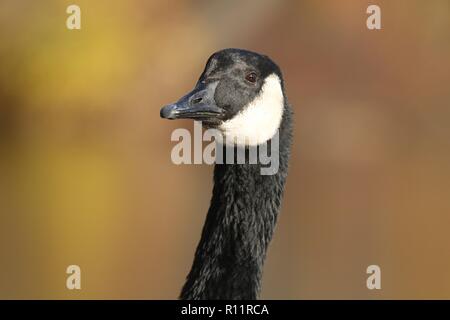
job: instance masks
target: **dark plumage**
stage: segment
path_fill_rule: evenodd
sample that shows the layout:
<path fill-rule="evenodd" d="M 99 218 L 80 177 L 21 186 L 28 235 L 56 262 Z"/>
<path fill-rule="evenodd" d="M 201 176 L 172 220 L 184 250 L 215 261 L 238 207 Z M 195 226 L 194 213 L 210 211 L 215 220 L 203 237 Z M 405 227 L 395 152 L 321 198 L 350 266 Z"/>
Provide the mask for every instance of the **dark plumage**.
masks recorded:
<path fill-rule="evenodd" d="M 267 57 L 250 51 L 235 49 L 226 49 L 213 54 L 210 58 L 193 92 L 184 97 L 176 104 L 167 106 L 161 110 L 161 116 L 169 119 L 186 117 L 203 120 L 208 126 L 221 129 L 240 115 L 240 121 L 252 121 L 252 118 L 245 118 L 241 112 L 255 100 L 261 104 L 265 103 L 262 98 L 271 100 L 263 95 L 266 81 L 270 75 L 275 75 L 279 82 L 283 98 L 281 120 L 275 124 L 279 131 L 279 169 L 274 175 L 261 175 L 262 163 L 258 160 L 258 164 L 216 164 L 214 170 L 214 188 L 210 206 L 192 267 L 181 293 L 180 299 L 256 299 L 260 290 L 263 265 L 268 246 L 271 240 L 280 207 L 287 174 L 292 132 L 292 112 L 285 95 L 283 79 L 279 67 Z M 255 145 L 235 146 L 233 148 L 244 148 L 247 153 L 253 148 L 260 148 L 260 144 Z M 253 76 L 249 76 L 253 71 L 256 75 L 256 82 Z M 226 154 L 228 147 L 221 146 Z M 277 114 L 274 110 L 274 123 Z M 258 104 L 251 108 L 260 108 Z M 187 117 L 185 109 L 190 111 Z M 270 138 L 268 151 L 272 142 Z M 230 133 L 224 130 L 225 135 Z M 263 131 L 259 136 L 264 136 Z"/>

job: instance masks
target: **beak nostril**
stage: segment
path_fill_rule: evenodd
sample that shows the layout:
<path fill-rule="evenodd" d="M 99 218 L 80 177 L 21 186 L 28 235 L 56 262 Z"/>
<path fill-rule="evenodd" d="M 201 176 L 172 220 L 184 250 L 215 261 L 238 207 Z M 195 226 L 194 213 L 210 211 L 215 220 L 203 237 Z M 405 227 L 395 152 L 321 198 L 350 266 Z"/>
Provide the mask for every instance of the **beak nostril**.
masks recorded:
<path fill-rule="evenodd" d="M 192 100 L 192 102 L 193 104 L 197 104 L 201 102 L 202 101 L 202 97 L 199 97 Z"/>

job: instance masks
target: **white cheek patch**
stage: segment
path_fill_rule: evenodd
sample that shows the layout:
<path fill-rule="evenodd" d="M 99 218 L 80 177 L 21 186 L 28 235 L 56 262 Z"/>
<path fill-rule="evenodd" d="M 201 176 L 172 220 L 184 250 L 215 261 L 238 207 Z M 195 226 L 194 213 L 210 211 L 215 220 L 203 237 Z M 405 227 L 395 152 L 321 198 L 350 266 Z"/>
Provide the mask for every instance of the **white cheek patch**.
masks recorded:
<path fill-rule="evenodd" d="M 256 145 L 264 143 L 273 137 L 277 131 L 281 122 L 284 106 L 284 98 L 279 77 L 275 73 L 266 78 L 262 87 L 259 95 L 232 118 L 222 123 L 219 128 L 225 136 L 226 144 L 249 145 Z"/>

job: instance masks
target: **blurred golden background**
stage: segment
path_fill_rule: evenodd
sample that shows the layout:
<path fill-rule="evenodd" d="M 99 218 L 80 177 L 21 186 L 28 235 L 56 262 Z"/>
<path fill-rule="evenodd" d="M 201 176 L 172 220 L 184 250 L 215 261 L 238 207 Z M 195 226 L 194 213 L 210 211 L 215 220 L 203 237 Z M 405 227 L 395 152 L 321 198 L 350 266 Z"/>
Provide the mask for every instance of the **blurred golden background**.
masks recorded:
<path fill-rule="evenodd" d="M 170 122 L 159 119 L 160 106 L 174 101 L 194 86 L 208 57 L 220 48 L 239 47 L 270 55 L 283 69 L 289 99 L 295 110 L 295 142 L 283 207 L 265 267 L 262 299 L 307 299 L 312 298 L 365 299 L 450 298 L 450 2 L 446 0 L 348 1 L 282 1 L 278 0 L 224 1 L 104 1 L 9 1 L 0 2 L 0 298 L 78 299 L 83 298 L 176 299 L 191 264 L 209 203 L 212 185 L 212 165 L 175 166 L 170 159 L 172 129 L 182 126 L 192 130 L 192 121 Z M 66 267 L 72 263 L 82 267 L 82 290 L 66 290 Z M 382 30 L 371 31 L 366 28 L 366 8 L 370 3 L 381 6 Z M 366 268 L 373 263 L 382 267 L 382 290 L 366 289 Z M 66 29 L 67 6 L 74 3 L 81 7 L 81 30 Z"/>

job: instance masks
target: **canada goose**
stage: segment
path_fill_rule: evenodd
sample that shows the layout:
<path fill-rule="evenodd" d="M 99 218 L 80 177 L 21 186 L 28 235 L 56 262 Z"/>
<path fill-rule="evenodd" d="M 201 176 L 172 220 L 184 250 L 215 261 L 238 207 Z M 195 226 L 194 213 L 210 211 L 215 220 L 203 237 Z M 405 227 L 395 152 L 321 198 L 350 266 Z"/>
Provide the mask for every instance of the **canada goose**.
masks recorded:
<path fill-rule="evenodd" d="M 180 295 L 180 299 L 257 299 L 260 290 L 263 264 L 276 222 L 282 198 L 287 173 L 292 135 L 292 112 L 284 92 L 284 83 L 280 69 L 269 57 L 241 49 L 226 49 L 214 53 L 208 60 L 205 68 L 193 91 L 184 96 L 177 103 L 164 106 L 160 112 L 161 118 L 172 119 L 189 118 L 202 121 L 208 128 L 216 128 L 226 137 L 248 138 L 244 140 L 231 140 L 238 142 L 236 148 L 259 148 L 264 142 L 270 144 L 277 133 L 279 137 L 279 170 L 273 175 L 262 175 L 259 169 L 262 165 L 259 161 L 255 164 L 215 164 L 214 173 L 214 185 L 211 202 L 191 270 Z M 243 145 L 238 141 L 246 141 Z"/>

